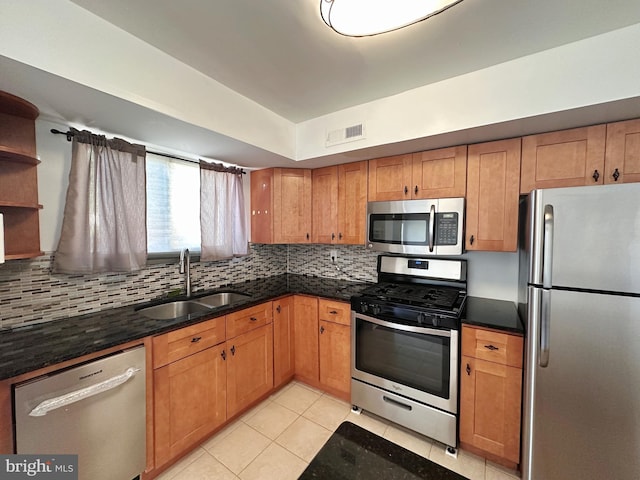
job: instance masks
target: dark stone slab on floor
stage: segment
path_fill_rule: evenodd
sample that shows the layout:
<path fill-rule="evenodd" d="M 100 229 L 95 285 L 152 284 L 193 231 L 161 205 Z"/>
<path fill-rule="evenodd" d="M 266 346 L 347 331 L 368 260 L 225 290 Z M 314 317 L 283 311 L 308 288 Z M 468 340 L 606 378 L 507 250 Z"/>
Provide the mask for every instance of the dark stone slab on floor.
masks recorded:
<path fill-rule="evenodd" d="M 410 480 L 418 479 L 437 480 L 469 480 L 464 477 L 364 429 L 350 422 L 343 422 L 319 452 L 299 478 L 299 480 Z"/>

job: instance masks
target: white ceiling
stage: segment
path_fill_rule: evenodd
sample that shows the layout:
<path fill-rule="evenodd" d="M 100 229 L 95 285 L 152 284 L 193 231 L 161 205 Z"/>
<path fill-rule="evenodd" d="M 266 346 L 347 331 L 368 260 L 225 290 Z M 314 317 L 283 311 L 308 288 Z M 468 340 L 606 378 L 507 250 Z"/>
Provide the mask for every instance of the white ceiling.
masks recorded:
<path fill-rule="evenodd" d="M 180 0 L 71 0 L 75 3 L 293 122 L 298 122 L 401 92 L 640 22 L 639 0 L 465 0 L 439 15 L 404 29 L 373 37 L 351 38 L 336 34 L 324 24 L 319 15 L 319 0 Z"/>
<path fill-rule="evenodd" d="M 295 124 L 514 59 L 640 23 L 640 2 L 634 0 L 465 0 L 441 14 L 404 29 L 373 37 L 351 38 L 336 34 L 321 21 L 318 0 L 70 0 L 70 1 Z M 292 160 L 259 147 L 183 121 L 48 72 L 0 54 L 0 87 L 34 102 L 44 117 L 112 133 L 175 152 L 185 152 L 256 168 L 291 165 Z M 304 162 L 310 167 L 425 149 L 431 145 L 423 143 L 388 144 L 349 152 L 333 159 L 328 156 Z M 564 113 L 545 120 L 547 126 L 563 127 L 585 112 Z M 517 124 L 499 126 L 502 137 L 520 135 L 526 118 Z M 600 121 L 623 118 L 604 105 Z M 487 141 L 486 132 L 479 132 L 468 141 Z M 640 111 L 640 101 L 629 110 L 631 116 Z M 623 113 L 628 104 L 618 104 L 614 111 Z M 456 141 L 445 136 L 437 141 L 443 146 L 448 140 Z M 24 18 L 24 28 L 29 28 L 30 18 Z"/>

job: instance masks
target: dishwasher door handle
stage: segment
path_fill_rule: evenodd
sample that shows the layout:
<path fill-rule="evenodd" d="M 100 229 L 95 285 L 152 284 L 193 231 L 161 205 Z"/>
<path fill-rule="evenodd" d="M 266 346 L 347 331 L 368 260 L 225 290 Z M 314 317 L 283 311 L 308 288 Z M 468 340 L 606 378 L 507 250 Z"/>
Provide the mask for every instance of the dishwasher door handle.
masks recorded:
<path fill-rule="evenodd" d="M 115 388 L 124 383 L 134 376 L 136 372 L 140 371 L 140 368 L 129 367 L 124 373 L 101 382 L 66 394 L 43 401 L 28 414 L 34 417 L 46 415 L 48 412 L 56 409 L 105 392 Z"/>

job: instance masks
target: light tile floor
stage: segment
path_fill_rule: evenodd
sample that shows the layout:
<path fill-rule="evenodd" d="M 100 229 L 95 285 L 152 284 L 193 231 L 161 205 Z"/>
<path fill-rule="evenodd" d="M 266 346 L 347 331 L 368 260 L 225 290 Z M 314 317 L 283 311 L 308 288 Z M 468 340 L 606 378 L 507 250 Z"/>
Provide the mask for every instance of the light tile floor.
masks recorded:
<path fill-rule="evenodd" d="M 459 449 L 457 458 L 446 455 L 444 445 L 374 416 L 364 413 L 359 415 L 352 412 L 349 404 L 298 382 L 292 382 L 216 434 L 160 476 L 158 480 L 296 480 L 333 432 L 343 421 L 347 420 L 467 477 L 472 480 L 517 480 L 518 474 L 470 453 Z"/>

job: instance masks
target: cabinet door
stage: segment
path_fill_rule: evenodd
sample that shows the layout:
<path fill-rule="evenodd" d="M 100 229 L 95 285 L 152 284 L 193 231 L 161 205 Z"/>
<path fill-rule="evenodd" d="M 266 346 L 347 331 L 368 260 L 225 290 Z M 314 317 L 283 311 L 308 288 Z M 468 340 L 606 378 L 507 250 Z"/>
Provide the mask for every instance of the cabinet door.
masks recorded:
<path fill-rule="evenodd" d="M 319 379 L 318 344 L 318 298 L 295 295 L 294 300 L 294 328 L 295 350 L 295 373 L 296 377 L 312 385 L 318 385 Z"/>
<path fill-rule="evenodd" d="M 416 153 L 412 154 L 412 198 L 419 199 L 455 197 L 464 197 L 466 192 L 467 160 L 467 146 L 459 146 Z"/>
<path fill-rule="evenodd" d="M 613 123 L 607 125 L 607 133 L 605 163 L 605 183 L 623 183 L 640 182 L 640 118 L 635 120 Z"/>
<path fill-rule="evenodd" d="M 460 441 L 517 464 L 519 462 L 520 427 L 522 370 L 514 367 L 463 356 L 461 372 L 460 417 Z"/>
<path fill-rule="evenodd" d="M 319 331 L 319 373 L 320 383 L 327 391 L 348 401 L 350 397 L 351 373 L 350 369 L 351 355 L 351 326 L 321 320 Z"/>
<path fill-rule="evenodd" d="M 254 243 L 273 243 L 273 191 L 272 187 L 273 177 L 273 168 L 251 172 L 251 241 Z"/>
<path fill-rule="evenodd" d="M 312 215 L 311 200 L 311 169 L 286 169 L 274 168 L 273 190 L 274 194 L 273 215 L 274 243 L 309 243 L 311 239 L 311 219 Z"/>
<path fill-rule="evenodd" d="M 520 138 L 473 145 L 468 148 L 468 168 L 466 210 L 466 250 L 505 251 L 516 251 L 517 244 L 519 202 Z"/>
<path fill-rule="evenodd" d="M 520 192 L 527 195 L 533 189 L 577 186 L 603 184 L 606 125 L 594 126 L 527 136 L 522 138 L 522 172 Z"/>
<path fill-rule="evenodd" d="M 411 182 L 412 158 L 411 154 L 375 159 L 369 161 L 369 174 L 368 197 L 368 201 L 384 201 L 410 199 L 412 195 L 410 188 Z"/>
<path fill-rule="evenodd" d="M 341 244 L 358 244 L 363 245 L 365 241 L 366 217 L 367 191 L 367 176 L 368 162 L 363 161 L 338 166 L 338 236 L 337 241 Z"/>
<path fill-rule="evenodd" d="M 273 307 L 274 365 L 274 387 L 278 387 L 287 382 L 295 375 L 295 359 L 294 354 L 295 350 L 294 333 L 294 297 L 290 296 L 273 302 Z"/>
<path fill-rule="evenodd" d="M 338 197 L 338 166 L 332 166 L 312 170 L 312 193 L 313 217 L 312 221 L 313 237 L 313 243 L 335 243 L 337 239 Z"/>
<path fill-rule="evenodd" d="M 189 356 L 158 369 L 154 370 L 155 460 L 156 466 L 160 466 L 198 443 L 226 420 L 226 363 L 223 357 L 224 343 Z"/>
<path fill-rule="evenodd" d="M 273 327 L 271 323 L 260 328 L 251 331 L 226 342 L 227 348 L 227 415 L 231 417 L 268 393 L 273 389 Z"/>

